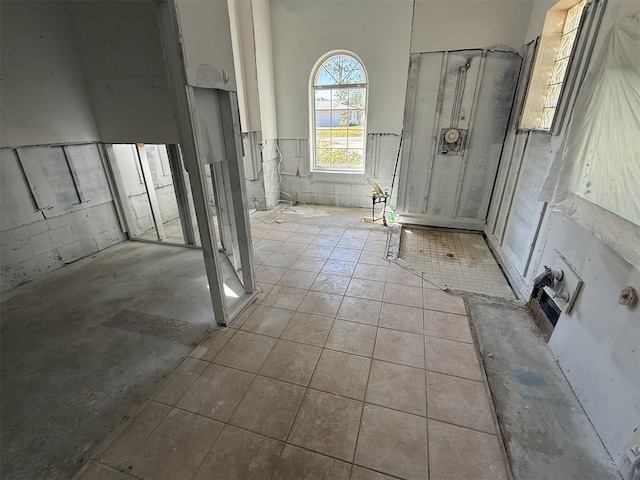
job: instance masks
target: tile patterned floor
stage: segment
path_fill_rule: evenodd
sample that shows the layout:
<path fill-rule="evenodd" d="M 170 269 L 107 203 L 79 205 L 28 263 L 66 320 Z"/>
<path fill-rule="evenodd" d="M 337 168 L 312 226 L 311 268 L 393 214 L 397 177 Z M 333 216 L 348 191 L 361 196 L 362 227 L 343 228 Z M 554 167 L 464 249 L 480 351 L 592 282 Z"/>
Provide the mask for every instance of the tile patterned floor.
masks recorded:
<path fill-rule="evenodd" d="M 284 223 L 253 225 L 256 271 L 262 294 L 229 328 L 217 328 L 198 346 L 110 444 L 106 445 L 78 478 L 85 480 L 108 479 L 224 479 L 282 479 L 371 480 L 375 479 L 490 480 L 507 479 L 505 463 L 463 300 L 433 287 L 418 276 L 382 259 L 386 244 L 386 233 L 376 231 Z"/>
<path fill-rule="evenodd" d="M 511 299 L 515 297 L 494 257 L 480 234 L 472 234 L 412 228 L 403 228 L 402 232 L 399 257 L 406 262 L 417 272 L 422 272 L 424 278 L 437 285 L 451 289 Z"/>

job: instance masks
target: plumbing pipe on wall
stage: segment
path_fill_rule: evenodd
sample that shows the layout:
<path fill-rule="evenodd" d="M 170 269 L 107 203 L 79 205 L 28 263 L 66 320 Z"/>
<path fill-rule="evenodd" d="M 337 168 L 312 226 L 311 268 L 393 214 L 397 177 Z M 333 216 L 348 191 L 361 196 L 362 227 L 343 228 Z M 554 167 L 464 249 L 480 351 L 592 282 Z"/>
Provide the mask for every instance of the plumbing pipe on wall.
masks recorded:
<path fill-rule="evenodd" d="M 255 49 L 261 125 L 262 131 L 262 163 L 266 201 L 267 208 L 272 208 L 277 204 L 280 196 L 279 187 L 279 174 L 278 170 L 280 160 L 277 145 L 277 125 L 272 43 L 271 26 L 271 16 L 269 0 L 252 0 L 254 34 L 255 38 Z"/>

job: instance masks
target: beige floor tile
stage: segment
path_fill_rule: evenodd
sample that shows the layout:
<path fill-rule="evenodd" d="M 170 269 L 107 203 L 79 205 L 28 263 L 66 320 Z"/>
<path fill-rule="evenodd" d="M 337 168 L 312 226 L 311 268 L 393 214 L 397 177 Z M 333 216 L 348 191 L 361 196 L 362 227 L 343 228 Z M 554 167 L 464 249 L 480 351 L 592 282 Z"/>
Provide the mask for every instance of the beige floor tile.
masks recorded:
<path fill-rule="evenodd" d="M 395 284 L 391 283 L 387 283 L 385 288 L 384 301 L 387 303 L 391 303 L 415 307 L 422 308 L 422 288 Z"/>
<path fill-rule="evenodd" d="M 223 428 L 222 423 L 195 414 L 150 403 L 108 448 L 101 457 L 99 461 L 147 480 L 170 480 L 191 479 Z"/>
<path fill-rule="evenodd" d="M 358 238 L 343 236 L 340 240 L 337 245 L 338 248 L 349 248 L 361 250 L 363 249 L 366 243 L 366 240 L 362 238 Z"/>
<path fill-rule="evenodd" d="M 327 259 L 322 258 L 307 256 L 301 256 L 292 264 L 291 268 L 308 271 L 315 272 L 317 273 L 321 271 Z"/>
<path fill-rule="evenodd" d="M 417 287 L 422 287 L 422 277 L 408 270 L 395 266 L 389 268 L 386 282 L 403 285 Z"/>
<path fill-rule="evenodd" d="M 254 250 L 261 250 L 273 252 L 283 243 L 282 241 L 271 239 L 266 238 L 266 237 L 270 232 L 265 235 L 265 238 L 261 239 L 254 243 Z"/>
<path fill-rule="evenodd" d="M 274 472 L 284 445 L 283 443 L 251 432 L 227 425 L 221 434 L 195 476 L 193 480 L 257 480 L 270 479 Z"/>
<path fill-rule="evenodd" d="M 347 296 L 372 300 L 381 301 L 384 295 L 385 283 L 373 280 L 365 279 L 352 278 L 346 293 Z"/>
<path fill-rule="evenodd" d="M 306 245 L 310 244 L 316 236 L 315 234 L 297 231 L 290 236 L 286 243 L 297 243 L 301 244 Z"/>
<path fill-rule="evenodd" d="M 295 243 L 295 240 L 292 238 L 297 234 L 293 234 L 291 238 L 287 242 L 283 242 L 280 246 L 275 249 L 275 252 L 284 253 L 291 255 L 296 255 L 296 257 L 302 253 L 307 247 L 308 243 Z M 254 252 L 254 263 L 255 261 L 255 251 Z"/>
<path fill-rule="evenodd" d="M 339 242 L 337 247 L 333 251 L 329 258 L 330 260 L 346 261 L 356 263 L 360 257 L 361 251 L 357 246 L 355 250 L 354 247 L 341 247 Z"/>
<path fill-rule="evenodd" d="M 294 263 L 297 258 L 297 255 L 290 254 L 286 253 L 274 252 L 268 257 L 264 260 L 262 264 L 268 266 L 280 267 L 285 268 L 289 268 Z"/>
<path fill-rule="evenodd" d="M 306 256 L 328 259 L 332 252 L 334 247 L 330 246 L 320 245 L 315 245 L 311 244 L 313 245 L 308 245 L 301 255 Z"/>
<path fill-rule="evenodd" d="M 325 347 L 331 349 L 354 354 L 366 356 L 371 356 L 373 352 L 376 336 L 376 327 L 347 321 L 336 320 L 332 328 L 326 343 Z"/>
<path fill-rule="evenodd" d="M 300 231 L 299 230 L 302 225 L 297 223 L 287 222 L 283 222 L 285 223 L 279 223 L 275 226 L 274 230 L 292 232 Z"/>
<path fill-rule="evenodd" d="M 240 329 L 240 327 L 259 305 L 257 302 L 253 302 L 245 308 L 239 316 L 234 319 L 232 323 L 230 328 Z"/>
<path fill-rule="evenodd" d="M 411 367 L 373 360 L 367 389 L 366 402 L 375 404 L 418 415 L 426 416 L 426 395 L 424 375 L 424 370 Z"/>
<path fill-rule="evenodd" d="M 248 430 L 281 440 L 285 440 L 295 417 L 305 392 L 305 388 L 276 380 L 258 376 L 230 419 L 229 423 Z"/>
<path fill-rule="evenodd" d="M 337 315 L 337 318 L 350 321 L 377 326 L 379 319 L 381 306 L 381 302 L 377 301 L 345 296 L 343 300 Z"/>
<path fill-rule="evenodd" d="M 360 263 L 381 266 L 388 266 L 390 261 L 385 260 L 383 253 L 375 252 L 364 250 L 361 254 L 358 262 Z"/>
<path fill-rule="evenodd" d="M 388 234 L 384 232 L 378 231 L 370 231 L 368 236 L 368 240 L 379 241 L 386 242 L 388 239 Z"/>
<path fill-rule="evenodd" d="M 310 387 L 319 390 L 359 400 L 364 400 L 371 363 L 371 359 L 364 357 L 326 349 L 322 353 L 311 382 Z"/>
<path fill-rule="evenodd" d="M 155 401 L 171 405 L 175 405 L 189 388 L 205 370 L 210 364 L 206 362 L 187 357 L 177 368 L 169 378 L 165 381 L 163 385 L 152 397 Z"/>
<path fill-rule="evenodd" d="M 260 265 L 255 270 L 256 281 L 265 283 L 276 284 L 286 272 L 288 268 L 276 267 L 272 266 Z"/>
<path fill-rule="evenodd" d="M 287 445 L 286 444 L 272 480 L 300 480 L 304 479 L 313 480 L 345 480 L 349 479 L 351 465 L 345 462 L 296 447 L 292 445 Z"/>
<path fill-rule="evenodd" d="M 321 227 L 313 225 L 308 225 L 302 224 L 298 230 L 296 231 L 303 233 L 311 233 L 315 235 L 319 234 L 321 230 Z"/>
<path fill-rule="evenodd" d="M 427 427 L 425 418 L 365 403 L 354 463 L 362 466 L 392 475 L 411 480 L 425 480 L 428 476 Z"/>
<path fill-rule="evenodd" d="M 292 233 L 291 232 L 274 229 L 265 235 L 265 239 L 273 240 L 278 241 L 285 241 L 289 239 Z"/>
<path fill-rule="evenodd" d="M 238 331 L 232 339 L 221 351 L 214 359 L 215 363 L 242 370 L 257 373 L 268 356 L 276 341 L 274 338 L 243 331 Z"/>
<path fill-rule="evenodd" d="M 212 361 L 219 352 L 233 336 L 237 330 L 227 328 L 215 327 L 210 333 L 208 337 L 197 346 L 190 354 L 191 357 L 206 361 Z"/>
<path fill-rule="evenodd" d="M 279 285 L 275 285 L 262 302 L 261 305 L 276 307 L 295 311 L 308 291 L 305 289 Z"/>
<path fill-rule="evenodd" d="M 321 272 L 326 274 L 333 275 L 340 275 L 350 277 L 353 273 L 355 269 L 356 263 L 347 261 L 337 260 L 333 260 L 329 259 L 325 264 Z"/>
<path fill-rule="evenodd" d="M 258 287 L 260 291 L 254 302 L 256 304 L 261 304 L 261 303 L 268 294 L 273 287 L 275 285 L 273 284 L 261 282 L 257 282 Z"/>
<path fill-rule="evenodd" d="M 493 434 L 497 433 L 484 384 L 480 382 L 427 371 L 427 388 L 429 392 L 428 405 L 428 416 L 433 419 Z"/>
<path fill-rule="evenodd" d="M 254 264 L 257 265 L 261 265 L 264 260 L 271 255 L 272 252 L 265 250 L 254 249 L 253 252 L 253 256 Z M 282 248 L 282 246 L 281 246 L 277 248 Z"/>
<path fill-rule="evenodd" d="M 320 273 L 310 288 L 311 290 L 342 295 L 346 292 L 348 286 L 350 281 L 350 277 Z"/>
<path fill-rule="evenodd" d="M 205 416 L 224 422 L 228 420 L 242 398 L 252 384 L 255 375 L 223 366 L 212 364 L 197 380 L 184 395 L 178 403 L 178 407 Z"/>
<path fill-rule="evenodd" d="M 118 471 L 106 465 L 92 462 L 88 468 L 83 473 L 78 480 L 133 480 L 136 478 Z"/>
<path fill-rule="evenodd" d="M 388 266 L 371 265 L 364 263 L 358 263 L 354 271 L 353 276 L 355 278 L 359 278 L 380 281 L 385 281 L 388 271 Z"/>
<path fill-rule="evenodd" d="M 287 326 L 293 314 L 293 310 L 278 308 L 261 304 L 254 311 L 240 327 L 241 330 L 249 331 L 275 337 L 279 337 Z M 289 287 L 283 287 L 275 286 L 269 294 L 270 295 L 275 291 L 277 296 L 272 299 L 277 303 L 280 294 L 287 296 L 286 292 L 282 293 L 282 289 L 289 289 Z M 285 303 L 283 299 L 282 303 Z"/>
<path fill-rule="evenodd" d="M 422 335 L 383 328 L 379 327 L 373 357 L 380 360 L 421 368 L 425 368 L 424 338 Z"/>
<path fill-rule="evenodd" d="M 319 234 L 312 240 L 311 244 L 316 245 L 328 246 L 335 247 L 340 240 L 341 236 L 336 236 Z"/>
<path fill-rule="evenodd" d="M 298 308 L 300 312 L 324 316 L 333 317 L 335 316 L 339 308 L 343 298 L 342 296 L 323 292 L 309 291 L 306 295 Z"/>
<path fill-rule="evenodd" d="M 300 312 L 295 312 L 284 332 L 282 333 L 281 338 L 284 339 L 322 347 L 325 343 L 334 321 L 332 317 L 326 317 L 308 314 Z"/>
<path fill-rule="evenodd" d="M 350 462 L 353 460 L 363 403 L 358 401 L 323 392 L 308 389 L 288 439 L 289 443 Z"/>
<path fill-rule="evenodd" d="M 440 422 L 429 419 L 428 424 L 429 432 L 430 480 L 458 480 L 463 479 L 486 480 L 507 480 L 507 475 L 501 449 L 496 436 L 487 434 Z"/>
<path fill-rule="evenodd" d="M 429 310 L 424 309 L 424 332 L 426 335 L 469 343 L 473 343 L 469 322 L 466 315 L 460 315 Z"/>
<path fill-rule="evenodd" d="M 363 250 L 378 252 L 382 254 L 386 251 L 387 247 L 387 240 L 383 241 L 373 240 L 370 237 L 365 243 Z"/>
<path fill-rule="evenodd" d="M 333 227 L 322 227 L 320 234 L 324 235 L 328 235 L 341 237 L 346 231 L 346 229 L 342 227 L 337 227 L 331 226 Z"/>
<path fill-rule="evenodd" d="M 424 289 L 424 308 L 431 310 L 439 311 L 463 315 L 466 315 L 466 310 L 463 298 L 458 296 L 453 295 L 443 291 L 430 289 Z"/>
<path fill-rule="evenodd" d="M 387 303 L 383 303 L 380 318 L 379 326 L 391 329 L 399 330 L 412 333 L 423 334 L 423 310 L 419 308 Z"/>
<path fill-rule="evenodd" d="M 356 465 L 353 465 L 352 471 L 350 479 L 353 480 L 394 480 L 394 478 L 383 474 L 378 472 L 373 471 Z"/>
<path fill-rule="evenodd" d="M 281 380 L 306 386 L 309 384 L 322 350 L 322 348 L 298 343 L 285 340 L 278 340 L 278 341 L 265 362 L 259 373 L 262 375 Z"/>
<path fill-rule="evenodd" d="M 482 376 L 477 357 L 475 346 L 471 344 L 432 337 L 426 336 L 426 366 L 428 370 L 475 380 L 482 381 Z"/>
<path fill-rule="evenodd" d="M 281 285 L 303 289 L 309 289 L 314 282 L 317 276 L 317 272 L 312 272 L 301 270 L 289 269 L 283 276 L 277 284 Z"/>

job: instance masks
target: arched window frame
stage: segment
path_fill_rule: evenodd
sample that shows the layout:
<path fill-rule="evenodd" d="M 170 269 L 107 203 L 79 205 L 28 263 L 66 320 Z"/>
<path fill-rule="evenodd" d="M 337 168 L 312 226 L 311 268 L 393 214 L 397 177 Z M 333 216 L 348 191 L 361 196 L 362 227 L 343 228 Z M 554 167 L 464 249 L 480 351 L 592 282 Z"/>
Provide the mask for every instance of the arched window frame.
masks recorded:
<path fill-rule="evenodd" d="M 327 53 L 321 57 L 314 66 L 311 72 L 309 83 L 310 127 L 310 155 L 311 171 L 319 172 L 338 173 L 352 173 L 363 174 L 365 170 L 366 160 L 367 125 L 368 103 L 368 76 L 365 65 L 362 61 L 355 53 L 345 50 L 335 50 Z M 363 136 L 362 141 L 363 146 L 361 150 L 362 154 L 362 164 L 357 167 L 346 167 L 335 165 L 330 166 L 318 165 L 316 154 L 317 139 L 316 134 L 317 130 L 316 125 L 316 92 L 321 90 L 342 89 L 350 89 L 360 88 L 364 90 L 364 105 L 362 117 Z M 357 61 L 362 70 L 364 77 L 364 82 L 352 84 L 316 85 L 316 81 L 323 65 L 329 60 L 338 55 L 348 55 Z"/>

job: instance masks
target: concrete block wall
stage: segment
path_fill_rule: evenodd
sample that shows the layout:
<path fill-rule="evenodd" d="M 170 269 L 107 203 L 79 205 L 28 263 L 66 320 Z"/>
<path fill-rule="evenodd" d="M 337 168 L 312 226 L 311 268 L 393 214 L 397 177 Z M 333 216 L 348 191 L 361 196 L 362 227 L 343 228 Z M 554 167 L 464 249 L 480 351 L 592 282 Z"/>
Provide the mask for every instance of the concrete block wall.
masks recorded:
<path fill-rule="evenodd" d="M 15 164 L 17 158 L 13 149 L 2 149 L 0 165 L 0 177 L 2 184 L 0 199 L 2 203 L 0 221 L 0 291 L 5 292 L 23 283 L 30 281 L 65 265 L 90 255 L 125 240 L 127 236 L 122 230 L 112 197 L 100 203 L 85 202 L 74 206 L 72 210 L 61 215 L 51 216 L 38 209 L 30 195 L 28 183 L 25 176 L 21 175 Z M 78 177 L 77 181 L 79 185 L 83 185 L 83 177 Z M 98 152 L 97 148 L 92 151 Z"/>
<path fill-rule="evenodd" d="M 346 207 L 372 208 L 371 196 L 373 189 L 368 180 L 373 180 L 384 190 L 390 190 L 401 136 L 394 134 L 368 134 L 365 174 L 311 172 L 307 139 L 279 140 L 282 157 L 280 170 L 281 180 L 280 190 L 291 194 L 292 198 L 282 193 L 280 198 L 309 204 L 332 205 Z M 394 194 L 389 205 L 395 205 Z"/>

